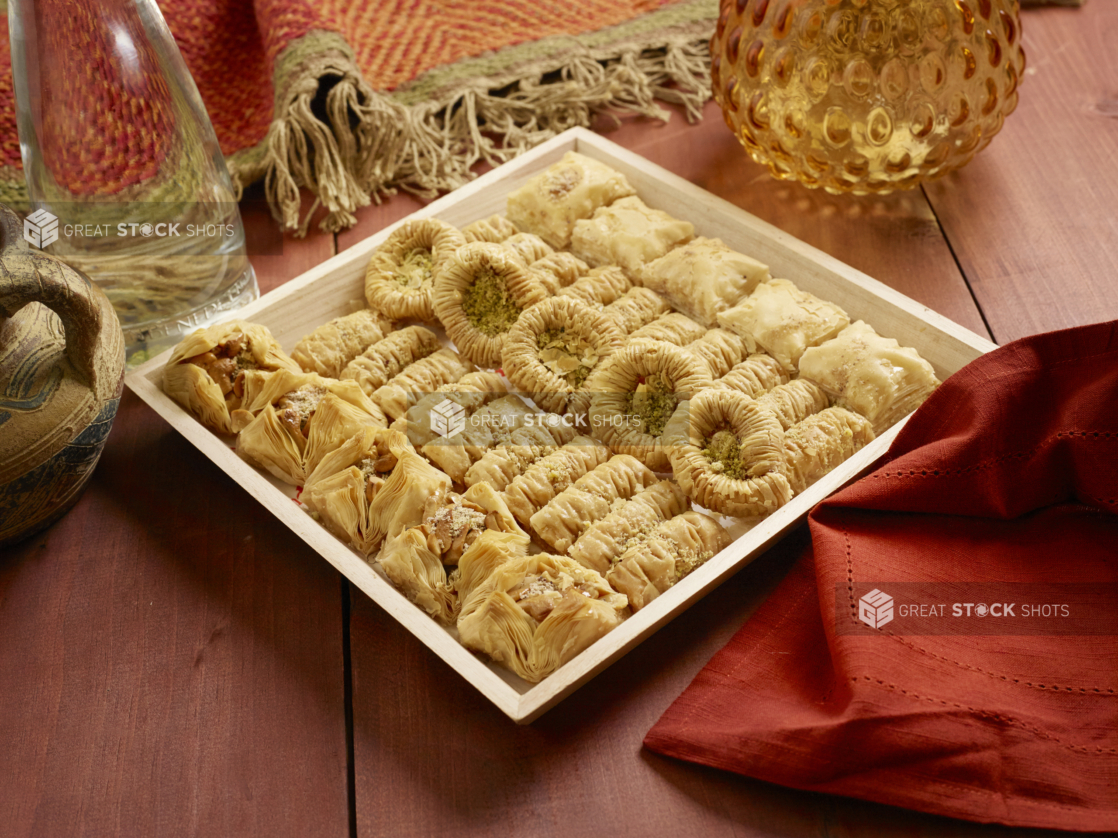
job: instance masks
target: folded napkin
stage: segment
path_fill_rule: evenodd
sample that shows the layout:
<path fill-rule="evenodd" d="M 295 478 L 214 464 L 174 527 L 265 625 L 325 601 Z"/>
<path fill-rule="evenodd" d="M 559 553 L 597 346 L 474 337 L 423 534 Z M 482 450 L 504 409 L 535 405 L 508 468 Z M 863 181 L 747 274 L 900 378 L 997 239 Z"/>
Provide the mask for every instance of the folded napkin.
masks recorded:
<path fill-rule="evenodd" d="M 977 360 L 946 381 L 908 422 L 879 469 L 818 506 L 810 516 L 812 545 L 760 610 L 712 660 L 649 732 L 644 743 L 654 751 L 796 788 L 840 794 L 976 821 L 1079 830 L 1118 830 L 1118 401 L 1118 326 L 1116 322 L 1039 335 L 1011 343 Z"/>

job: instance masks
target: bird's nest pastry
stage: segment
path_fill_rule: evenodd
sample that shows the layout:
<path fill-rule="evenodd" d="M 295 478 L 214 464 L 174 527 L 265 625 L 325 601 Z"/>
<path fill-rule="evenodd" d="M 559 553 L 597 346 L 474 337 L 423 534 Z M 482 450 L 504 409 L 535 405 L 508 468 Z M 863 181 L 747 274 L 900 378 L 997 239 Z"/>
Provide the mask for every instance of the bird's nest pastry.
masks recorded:
<path fill-rule="evenodd" d="M 435 282 L 458 248 L 467 242 L 459 229 L 436 219 L 421 219 L 408 222 L 395 230 L 375 252 L 368 266 L 365 281 L 365 294 L 369 307 L 394 320 L 433 320 L 432 293 Z"/>
<path fill-rule="evenodd" d="M 685 493 L 698 505 L 723 514 L 744 517 L 768 514 L 788 502 L 794 494 L 786 473 L 783 427 L 774 412 L 759 405 L 751 398 L 735 390 L 713 388 L 700 393 L 676 411 L 663 435 L 674 476 Z"/>
<path fill-rule="evenodd" d="M 589 378 L 586 388 L 590 391 L 589 422 L 592 433 L 616 453 L 630 454 L 655 471 L 668 471 L 671 464 L 660 436 L 679 405 L 712 385 L 711 373 L 705 362 L 685 349 L 665 342 L 648 340 L 623 347 Z"/>
<path fill-rule="evenodd" d="M 504 246 L 486 242 L 474 242 L 460 248 L 435 282 L 433 297 L 434 311 L 449 337 L 464 356 L 480 367 L 497 367 L 500 363 L 502 350 L 507 334 L 524 310 L 547 298 L 546 290 Z"/>
<path fill-rule="evenodd" d="M 573 401 L 582 401 L 581 408 L 585 412 L 586 400 L 577 398 L 575 394 L 585 394 L 584 385 L 594 370 L 621 348 L 624 336 L 611 318 L 572 297 L 552 297 L 525 310 L 506 337 L 502 353 L 502 366 L 510 382 L 522 392 L 528 393 L 537 404 L 546 411 L 562 414 Z"/>

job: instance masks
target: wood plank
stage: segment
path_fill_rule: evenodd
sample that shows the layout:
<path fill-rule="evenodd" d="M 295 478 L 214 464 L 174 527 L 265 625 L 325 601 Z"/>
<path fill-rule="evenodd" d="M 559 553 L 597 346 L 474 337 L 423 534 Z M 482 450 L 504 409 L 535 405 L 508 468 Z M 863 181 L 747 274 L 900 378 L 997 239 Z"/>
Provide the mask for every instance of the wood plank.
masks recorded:
<path fill-rule="evenodd" d="M 0 657 L 0 803 L 4 835 L 344 835 L 348 824 L 342 585 L 339 576 L 221 473 L 130 392 L 126 391 L 103 457 L 83 497 L 69 515 L 44 533 L 5 551 L 0 568 L 0 631 L 6 639 Z M 264 288 L 305 269 L 333 250 L 333 237 L 285 241 L 283 254 L 253 260 Z"/>
<path fill-rule="evenodd" d="M 1093 1 L 1078 9 L 1033 9 L 1022 12 L 1022 28 L 1028 64 L 1020 90 L 1020 104 L 993 142 L 964 169 L 928 186 L 926 191 L 999 343 L 1034 333 L 1118 318 L 1118 296 L 1113 289 L 1118 270 L 1118 103 L 1114 81 L 1118 76 L 1118 52 L 1114 47 L 1114 34 L 1118 29 L 1118 3 Z"/>

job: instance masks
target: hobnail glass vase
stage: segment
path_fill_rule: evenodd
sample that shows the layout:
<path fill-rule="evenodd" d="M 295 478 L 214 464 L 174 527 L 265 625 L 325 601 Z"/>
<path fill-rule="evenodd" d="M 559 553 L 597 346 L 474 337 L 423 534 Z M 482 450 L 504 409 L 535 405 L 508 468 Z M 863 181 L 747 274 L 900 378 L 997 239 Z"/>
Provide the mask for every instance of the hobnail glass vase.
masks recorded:
<path fill-rule="evenodd" d="M 882 193 L 913 186 L 963 166 L 995 136 L 1017 104 L 1017 90 L 1025 67 L 1017 0 L 722 0 L 720 17 L 711 44 L 713 93 L 729 126 L 752 157 L 779 179 L 793 180 L 834 193 Z"/>
<path fill-rule="evenodd" d="M 246 254 L 244 232 L 231 180 L 212 125 L 191 75 L 154 0 L 8 0 L 19 139 L 32 210 L 26 224 L 29 242 L 84 272 L 105 291 L 120 318 L 131 365 L 175 343 L 184 334 L 220 318 L 258 296 L 256 277 Z"/>

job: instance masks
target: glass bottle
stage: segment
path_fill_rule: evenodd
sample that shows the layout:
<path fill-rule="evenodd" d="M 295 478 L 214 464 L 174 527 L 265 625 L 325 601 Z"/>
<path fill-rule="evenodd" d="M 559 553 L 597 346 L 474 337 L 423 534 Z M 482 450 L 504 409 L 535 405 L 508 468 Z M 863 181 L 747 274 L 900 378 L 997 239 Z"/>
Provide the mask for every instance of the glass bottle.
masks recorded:
<path fill-rule="evenodd" d="M 727 124 L 753 158 L 779 179 L 792 179 L 834 193 L 882 193 L 913 186 L 964 165 L 993 138 L 1017 104 L 1017 89 L 1025 68 L 1017 0 L 722 0 L 719 22 L 711 42 L 713 94 L 721 106 Z"/>
<path fill-rule="evenodd" d="M 27 240 L 85 272 L 105 291 L 119 315 L 132 365 L 177 342 L 182 335 L 212 322 L 259 296 L 255 274 L 246 254 L 244 232 L 227 167 L 197 89 L 154 0 L 9 0 L 8 5 L 19 136 L 32 209 L 24 225 Z"/>

